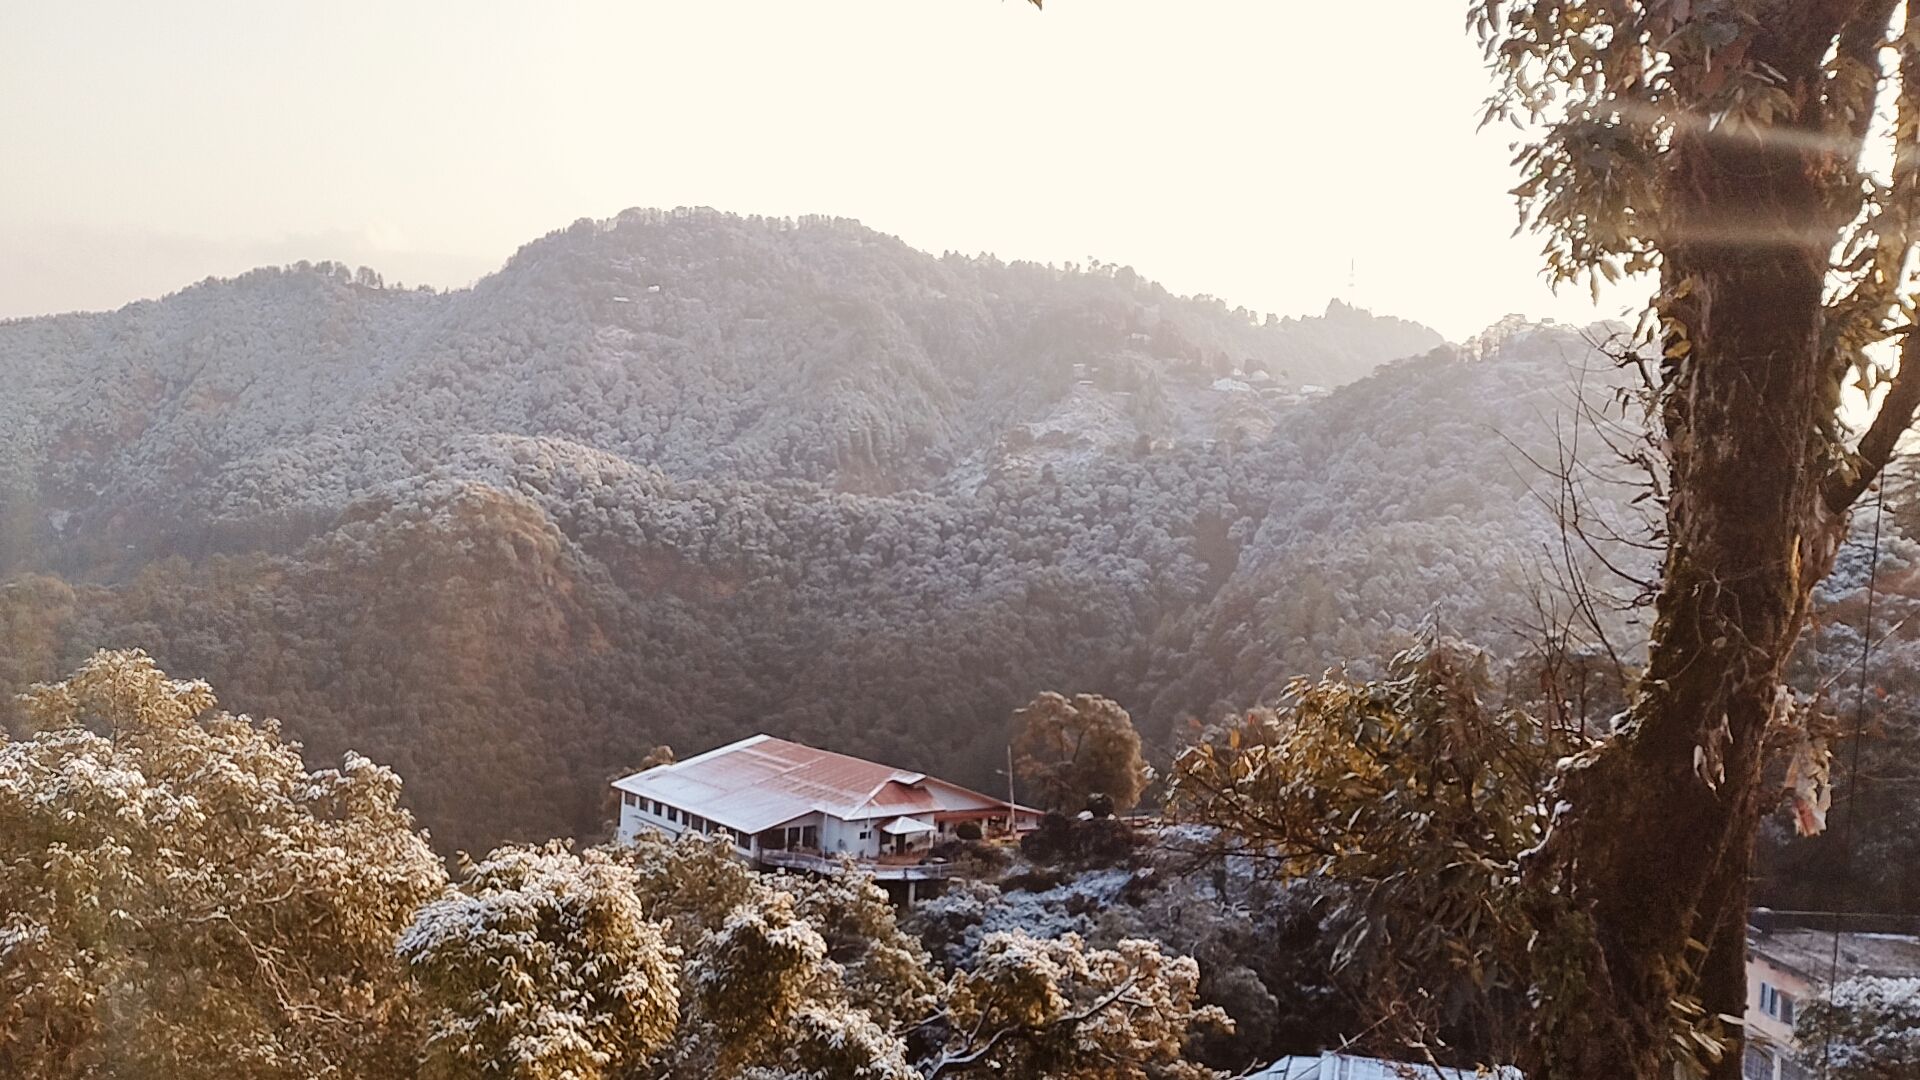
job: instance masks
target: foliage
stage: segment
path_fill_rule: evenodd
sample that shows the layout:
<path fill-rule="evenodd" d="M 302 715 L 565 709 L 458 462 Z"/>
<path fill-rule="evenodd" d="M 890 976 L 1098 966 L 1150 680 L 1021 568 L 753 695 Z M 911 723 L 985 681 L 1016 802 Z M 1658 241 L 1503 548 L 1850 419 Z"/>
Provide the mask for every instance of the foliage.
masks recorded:
<path fill-rule="evenodd" d="M 1019 845 L 1021 853 L 1034 861 L 1051 866 L 1105 867 L 1124 864 L 1138 856 L 1141 850 L 1152 842 L 1152 836 L 1136 829 L 1126 819 L 1096 816 L 1083 820 L 1056 812 L 1049 812 L 1043 816 L 1038 827 L 1022 836 Z"/>
<path fill-rule="evenodd" d="M 772 891 L 730 913 L 723 925 L 709 931 L 688 970 L 704 1035 L 682 1050 L 683 1072 L 689 1051 L 712 1067 L 698 1070 L 704 1074 L 732 1078 L 753 1067 L 779 1062 L 789 1076 L 857 1077 L 861 1080 L 902 1080 L 909 1075 L 903 1041 L 876 1025 L 868 1011 L 849 1005 L 839 986 L 840 966 L 827 959 L 828 946 L 817 929 L 797 914 L 792 892 Z M 712 1045 L 711 1057 L 700 1053 L 702 1041 Z"/>
<path fill-rule="evenodd" d="M 1794 1035 L 1806 1054 L 1824 1062 L 1832 1080 L 1913 1080 L 1920 1075 L 1920 978 L 1859 977 L 1842 981 L 1829 992 L 1804 1005 Z"/>
<path fill-rule="evenodd" d="M 736 908 L 721 926 L 709 931 L 691 975 L 703 1013 L 724 1040 L 736 1047 L 750 1038 L 773 1038 L 807 1000 L 827 990 L 826 945 L 817 930 L 796 915 L 791 894 L 766 895 L 762 903 Z M 730 1057 L 736 1069 L 753 1055 L 736 1048 L 722 1058 L 723 1071 Z"/>
<path fill-rule="evenodd" d="M 1170 813 L 1219 830 L 1219 853 L 1257 860 L 1273 875 L 1325 879 L 1349 888 L 1357 910 L 1333 958 L 1366 993 L 1382 1041 L 1442 1045 L 1442 1033 L 1484 1060 L 1504 1059 L 1529 979 L 1527 892 L 1522 883 L 1522 856 L 1540 842 L 1548 824 L 1547 786 L 1557 758 L 1571 748 L 1523 712 L 1483 708 L 1478 696 L 1488 685 L 1486 655 L 1452 640 L 1429 638 L 1393 659 L 1388 679 L 1363 684 L 1334 679 L 1296 682 L 1285 708 L 1255 710 L 1240 721 L 1213 730 L 1176 760 L 1171 782 Z"/>
<path fill-rule="evenodd" d="M 1109 797 L 1108 811 L 1132 809 L 1152 781 L 1154 772 L 1141 755 L 1141 741 L 1126 711 L 1110 699 L 1083 693 L 1071 699 L 1047 690 L 1014 715 L 1020 726 L 1014 745 L 1016 772 L 1035 789 L 1045 808 L 1076 811 L 1096 794 Z"/>
<path fill-rule="evenodd" d="M 889 896 L 870 877 L 848 866 L 830 876 L 780 876 L 773 881 L 774 889 L 793 895 L 797 915 L 819 931 L 827 947 L 827 959 L 839 967 L 839 982 L 850 1004 L 863 1011 L 883 1029 L 899 1032 L 933 1012 L 941 985 L 930 969 L 928 955 L 918 941 L 901 930 Z"/>
<path fill-rule="evenodd" d="M 744 900 L 716 913 L 712 888 L 695 890 L 708 901 L 676 908 L 699 934 L 684 967 L 686 1014 L 660 1065 L 663 1075 L 833 1080 L 848 1077 L 894 1080 L 925 1075 L 1041 1076 L 1032 1069 L 1058 1067 L 1049 1076 L 1195 1077 L 1212 1075 L 1180 1059 L 1190 1026 L 1224 1018 L 1196 1001 L 1200 967 L 1189 958 L 1168 956 L 1150 942 L 1128 941 L 1111 950 L 1088 949 L 1077 935 L 1031 945 L 1050 956 L 1039 1011 L 1010 1010 L 1006 948 L 983 942 L 948 980 L 936 974 L 923 947 L 900 928 L 886 896 L 870 879 L 850 869 L 831 876 L 782 876 L 748 880 Z M 660 881 L 679 876 L 669 866 L 700 868 L 705 848 L 724 857 L 724 846 L 651 843 L 644 838 L 634 862 L 653 865 Z M 916 1066 L 907 1065 L 915 1051 L 930 1055 Z"/>
<path fill-rule="evenodd" d="M 1781 33 L 1806 33 L 1821 57 L 1822 81 L 1810 87 L 1792 87 L 1783 73 L 1761 61 L 1757 39 L 1778 6 L 1763 0 L 1741 0 L 1697 5 L 1649 0 L 1625 3 L 1507 3 L 1472 0 L 1471 16 L 1500 81 L 1486 119 L 1514 118 L 1534 125 L 1514 162 L 1525 178 L 1517 190 L 1525 223 L 1547 234 L 1546 265 L 1556 281 L 1588 276 L 1594 284 L 1662 266 L 1664 250 L 1702 241 L 1756 244 L 1796 239 L 1762 235 L 1763 222 L 1723 222 L 1723 228 L 1756 230 L 1753 235 L 1702 236 L 1673 190 L 1699 164 L 1686 154 L 1688 140 L 1709 137 L 1766 151 L 1770 140 L 1795 140 L 1790 148 L 1819 154 L 1820 215 L 1796 223 L 1806 237 L 1844 227 L 1826 312 L 1836 355 L 1873 377 L 1880 369 L 1862 350 L 1886 336 L 1885 319 L 1904 303 L 1897 289 L 1915 234 L 1920 159 L 1908 146 L 1920 121 L 1920 88 L 1895 78 L 1883 89 L 1879 50 L 1889 31 L 1890 2 L 1855 4 Z M 1865 165 L 1872 115 L 1883 104 L 1896 114 L 1890 131 L 1871 133 L 1897 150 L 1889 173 Z M 1920 27 L 1908 26 L 1890 44 L 1900 52 L 1903 77 L 1920 45 Z"/>
<path fill-rule="evenodd" d="M 1113 949 L 1087 949 L 1077 934 L 1043 941 L 1018 932 L 987 935 L 970 969 L 955 975 L 946 1017 L 954 1038 L 928 1071 L 928 1077 L 981 1075 L 1054 1080 L 1197 1080 L 1217 1075 L 1180 1057 L 1189 1026 L 1232 1024 L 1220 1009 L 1196 1004 L 1200 968 L 1190 957 L 1168 958 L 1154 941 L 1124 939 Z"/>
<path fill-rule="evenodd" d="M 350 753 L 341 768 L 309 772 L 274 724 L 220 712 L 206 683 L 172 680 L 142 652 L 98 652 L 65 681 L 33 688 L 22 704 L 36 731 L 30 738 L 0 744 L 0 1056 L 0 1073 L 23 1078 L 93 1075 L 195 1077 L 375 1077 L 407 1075 L 413 1024 L 393 943 L 416 907 L 444 887 L 445 873 L 398 803 L 400 784 L 394 773 Z"/>
<path fill-rule="evenodd" d="M 442 1078 L 501 1077 L 516 1080 L 592 1080 L 623 1075 L 668 1043 L 679 1015 L 677 950 L 667 945 L 662 925 L 646 920 L 630 866 L 597 850 L 577 855 L 556 841 L 539 848 L 501 848 L 479 863 L 465 865 L 460 889 L 423 907 L 396 946 L 420 985 L 422 1003 L 431 1010 L 425 1047 L 425 1076 Z"/>
<path fill-rule="evenodd" d="M 648 919 L 667 925 L 668 942 L 690 957 L 706 931 L 721 924 L 733 910 L 762 896 L 764 891 L 756 875 L 735 856 L 732 841 L 689 831 L 670 841 L 656 831 L 646 829 L 630 843 L 601 849 L 607 858 L 617 860 L 631 869 L 630 887 L 634 890 Z"/>

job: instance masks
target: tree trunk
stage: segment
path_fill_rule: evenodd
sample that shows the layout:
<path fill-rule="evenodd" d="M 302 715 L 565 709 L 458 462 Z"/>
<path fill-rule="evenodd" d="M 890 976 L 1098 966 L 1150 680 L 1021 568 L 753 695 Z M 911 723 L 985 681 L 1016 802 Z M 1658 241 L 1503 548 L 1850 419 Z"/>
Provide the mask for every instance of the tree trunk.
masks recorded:
<path fill-rule="evenodd" d="M 1669 464 L 1668 546 L 1646 673 L 1624 729 L 1566 777 L 1562 817 L 1536 870 L 1564 906 L 1550 919 L 1562 955 L 1584 956 L 1583 976 L 1550 992 L 1533 1072 L 1539 1077 L 1671 1077 L 1677 1018 L 1741 1017 L 1745 1010 L 1745 929 L 1754 831 L 1771 798 L 1762 788 L 1762 740 L 1782 671 L 1806 616 L 1812 586 L 1830 569 L 1846 516 L 1829 508 L 1823 492 L 1836 463 L 1830 435 L 1839 376 L 1822 343 L 1824 278 L 1841 226 L 1821 199 L 1816 152 L 1701 126 L 1676 137 L 1662 272 L 1665 313 L 1676 320 L 1663 373 L 1663 425 Z M 1748 54 L 1784 72 L 1789 89 L 1812 86 L 1831 35 L 1784 18 L 1755 41 Z M 1712 1077 L 1736 1080 L 1742 1068 L 1738 1025 L 1724 1025 L 1729 1047 L 1718 1062 L 1698 1043 L 1692 1052 Z"/>

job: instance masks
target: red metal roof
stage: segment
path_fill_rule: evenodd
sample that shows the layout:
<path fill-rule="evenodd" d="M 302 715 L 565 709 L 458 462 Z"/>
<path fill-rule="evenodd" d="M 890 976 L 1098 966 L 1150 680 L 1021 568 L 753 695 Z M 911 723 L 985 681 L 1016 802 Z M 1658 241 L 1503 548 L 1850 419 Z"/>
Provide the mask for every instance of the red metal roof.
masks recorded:
<path fill-rule="evenodd" d="M 917 773 L 758 734 L 672 765 L 658 767 L 614 781 L 614 788 L 679 808 L 741 832 L 756 833 L 818 811 L 846 821 L 1005 807 L 1005 802 Z"/>

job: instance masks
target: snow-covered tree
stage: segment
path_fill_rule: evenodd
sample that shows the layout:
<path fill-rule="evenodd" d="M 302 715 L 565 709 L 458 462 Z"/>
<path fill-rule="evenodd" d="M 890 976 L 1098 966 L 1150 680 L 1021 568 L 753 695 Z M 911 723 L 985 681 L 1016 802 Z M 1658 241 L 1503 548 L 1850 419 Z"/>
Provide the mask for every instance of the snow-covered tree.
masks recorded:
<path fill-rule="evenodd" d="M 393 944 L 415 907 L 444 888 L 445 872 L 398 802 L 400 782 L 392 772 L 350 753 L 341 768 L 309 772 L 274 724 L 215 711 L 215 695 L 204 682 L 172 680 L 142 652 L 99 652 L 64 682 L 36 686 L 22 702 L 35 734 L 0 746 L 0 1073 L 11 1077 L 138 1076 L 246 1078 L 383 1077 L 410 1074 L 412 1021 Z"/>
<path fill-rule="evenodd" d="M 921 1020 L 934 1010 L 941 985 L 930 969 L 930 959 L 920 942 L 900 929 L 893 904 L 872 878 L 847 866 L 841 873 L 824 876 L 780 876 L 773 886 L 794 896 L 795 912 L 822 935 L 828 959 L 840 967 L 839 981 L 849 1003 L 889 1030 L 900 1030 Z"/>
<path fill-rule="evenodd" d="M 600 849 L 606 858 L 618 860 L 632 872 L 631 884 L 648 918 L 667 925 L 667 940 L 691 960 L 708 929 L 720 926 L 733 910 L 758 898 L 765 891 L 758 876 L 736 857 L 731 840 L 690 831 L 671 841 L 655 830 L 644 830 L 631 843 Z"/>
<path fill-rule="evenodd" d="M 1018 931 L 987 934 L 970 969 L 957 973 L 949 990 L 945 1017 L 951 1036 L 939 1056 L 926 1066 L 926 1076 L 985 1076 L 1038 1080 L 1199 1080 L 1218 1075 L 1180 1057 L 1188 1029 L 1197 1024 L 1232 1026 L 1222 1009 L 1198 1004 L 1199 967 L 1191 958 L 1166 956 L 1157 943 L 1136 939 L 1121 940 L 1115 949 L 1088 949 L 1076 933 L 1045 941 Z"/>
<path fill-rule="evenodd" d="M 1796 1036 L 1806 1055 L 1825 1063 L 1829 1080 L 1920 1080 L 1920 978 L 1859 977 L 1844 980 L 1805 1006 L 1796 1025 Z"/>
<path fill-rule="evenodd" d="M 843 969 L 828 958 L 828 945 L 817 929 L 798 913 L 793 893 L 762 888 L 752 903 L 739 906 L 703 938 L 698 954 L 688 967 L 695 994 L 697 1023 L 681 1047 L 682 1071 L 695 1064 L 704 1075 L 734 1078 L 754 1068 L 779 1067 L 789 1076 L 857 1077 L 861 1080 L 907 1080 L 904 1041 L 879 1026 L 868 1012 L 850 1004 L 842 984 Z"/>
<path fill-rule="evenodd" d="M 667 1043 L 679 1017 L 677 950 L 667 944 L 662 925 L 646 920 L 629 867 L 597 850 L 578 855 L 556 841 L 541 847 L 502 848 L 466 870 L 458 891 L 425 906 L 398 942 L 398 949 L 419 982 L 429 1014 L 424 1056 L 428 1076 L 449 1079 L 490 1077 L 517 1080 L 586 1080 L 623 1075 Z"/>

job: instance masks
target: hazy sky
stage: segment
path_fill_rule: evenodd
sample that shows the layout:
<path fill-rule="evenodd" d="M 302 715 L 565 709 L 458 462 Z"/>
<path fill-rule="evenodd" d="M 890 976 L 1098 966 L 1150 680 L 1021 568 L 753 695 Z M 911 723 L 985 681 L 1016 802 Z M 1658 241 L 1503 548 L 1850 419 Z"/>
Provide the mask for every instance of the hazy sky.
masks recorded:
<path fill-rule="evenodd" d="M 0 316 L 106 308 L 261 264 L 328 259 L 371 265 L 391 280 L 459 287 L 497 267 L 518 245 L 580 217 L 608 217 L 629 206 L 708 205 L 745 214 L 850 216 L 926 250 L 990 251 L 1005 259 L 1124 262 L 1180 293 L 1206 292 L 1262 312 L 1315 313 L 1336 295 L 1464 337 L 1510 311 L 1577 321 L 1618 314 L 1625 296 L 1595 308 L 1578 288 L 1554 296 L 1537 277 L 1537 238 L 1514 238 L 1507 130 L 1474 133 L 1487 79 L 1458 0 L 1388 0 L 1364 5 L 1284 0 L 1051 0 L 1043 13 L 1021 0 L 898 0 L 500 3 L 331 0 L 324 4 L 101 1 L 0 6 Z"/>

